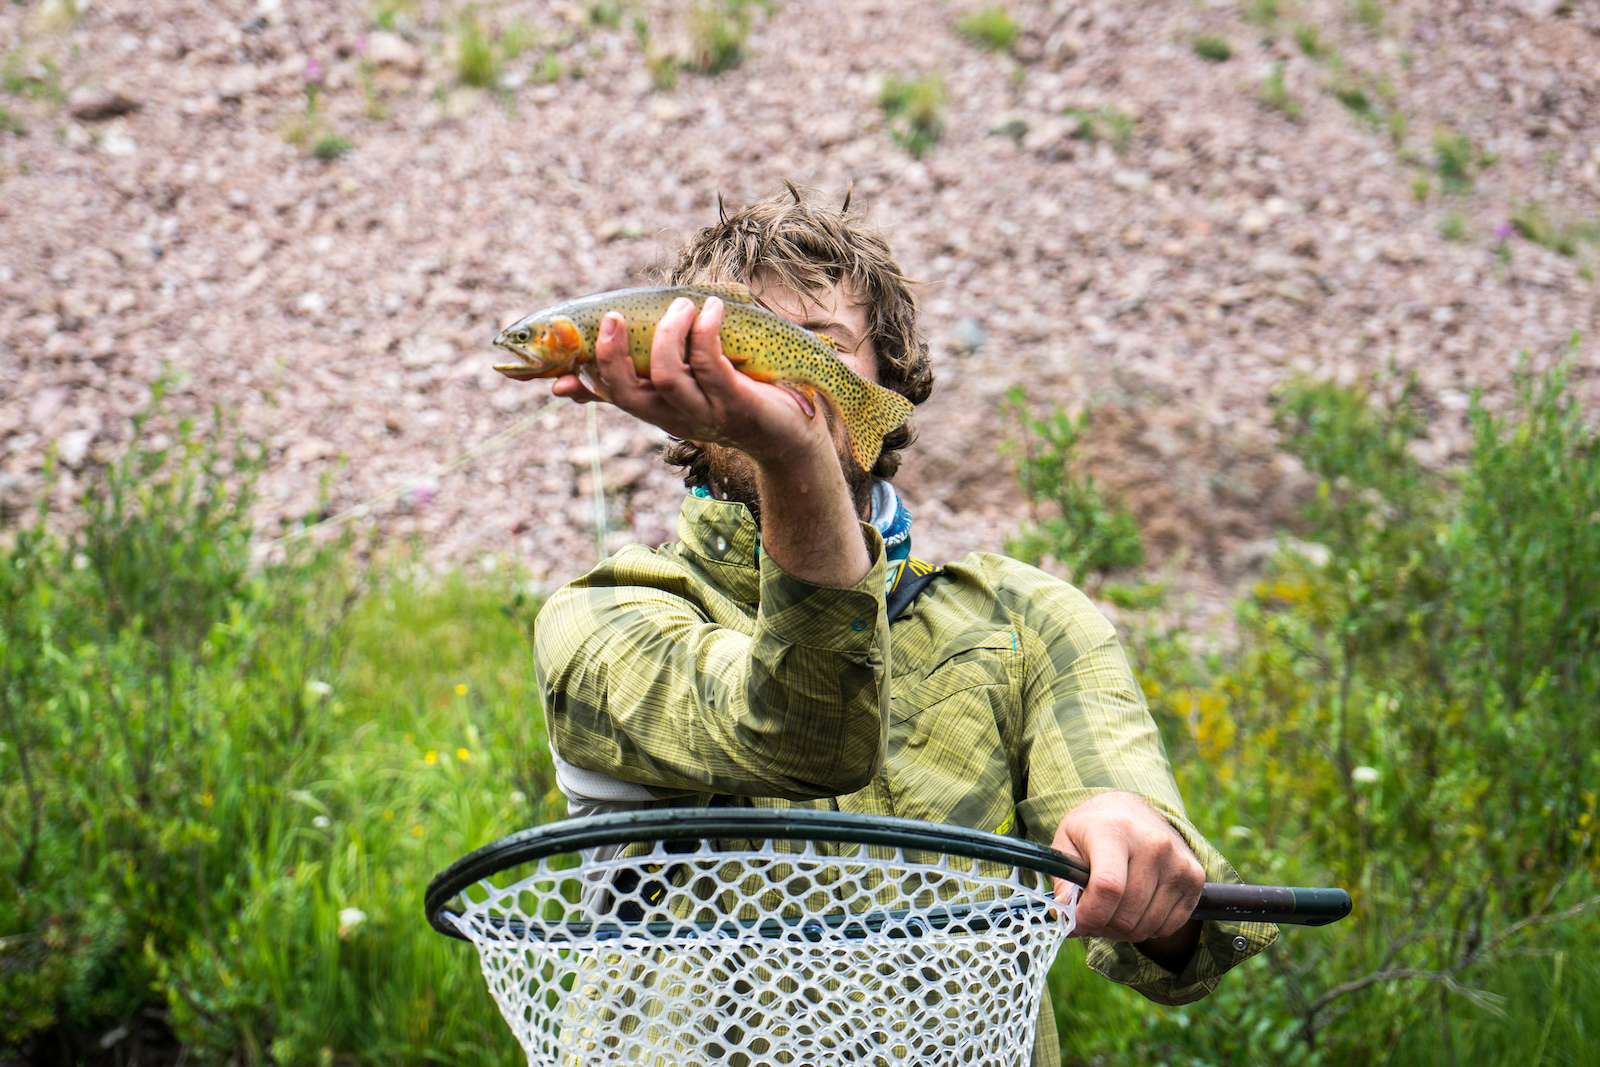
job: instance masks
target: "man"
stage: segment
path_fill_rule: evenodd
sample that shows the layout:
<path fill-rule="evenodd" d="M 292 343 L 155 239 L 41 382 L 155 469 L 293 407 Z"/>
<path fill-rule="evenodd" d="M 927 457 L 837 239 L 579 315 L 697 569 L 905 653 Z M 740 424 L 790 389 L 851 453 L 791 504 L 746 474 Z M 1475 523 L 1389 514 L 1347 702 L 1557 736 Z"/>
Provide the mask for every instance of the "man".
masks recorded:
<path fill-rule="evenodd" d="M 1186 1003 L 1208 994 L 1222 973 L 1275 940 L 1272 925 L 1189 921 L 1203 881 L 1239 879 L 1187 820 L 1158 735 L 1110 624 L 1070 585 L 1005 557 L 975 552 L 949 564 L 899 619 L 886 618 L 885 587 L 903 574 L 909 518 L 889 484 L 910 428 L 892 433 L 872 473 L 860 470 L 839 427 L 786 389 L 740 375 L 719 350 L 722 304 L 709 298 L 700 312 L 680 299 L 657 324 L 648 378 L 634 372 L 620 315 L 603 322 L 595 354 L 612 403 L 677 438 L 666 458 L 689 473 L 677 544 L 628 547 L 552 597 L 536 625 L 537 665 L 558 778 L 575 814 L 625 807 L 688 805 L 817 806 L 951 823 L 1025 837 L 1089 862 L 1093 875 L 1076 912 L 1091 968 L 1164 1004 Z M 914 299 L 885 242 L 859 217 L 791 187 L 701 230 L 681 255 L 672 282 L 743 282 L 771 311 L 833 337 L 853 370 L 920 403 L 932 390 L 927 350 L 917 335 Z M 1034 1063 L 1059 1062 L 1053 1015 L 1043 1005 Z M 575 375 L 556 380 L 554 392 L 581 401 L 597 399 Z"/>

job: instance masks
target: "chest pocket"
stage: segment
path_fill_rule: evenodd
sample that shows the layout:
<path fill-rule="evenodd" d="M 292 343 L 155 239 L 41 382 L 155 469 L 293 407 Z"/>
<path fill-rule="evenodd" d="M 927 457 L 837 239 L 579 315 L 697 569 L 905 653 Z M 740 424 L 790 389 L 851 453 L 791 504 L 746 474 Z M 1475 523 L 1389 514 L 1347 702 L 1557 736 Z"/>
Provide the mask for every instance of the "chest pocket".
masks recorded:
<path fill-rule="evenodd" d="M 921 678 L 907 677 L 905 689 L 893 695 L 884 782 L 895 815 L 994 831 L 1007 821 L 1016 802 L 1007 739 L 1015 741 L 1013 725 L 1019 713 L 1018 693 L 1011 680 L 1018 661 L 1012 631 L 976 631 L 943 647 L 941 662 Z"/>

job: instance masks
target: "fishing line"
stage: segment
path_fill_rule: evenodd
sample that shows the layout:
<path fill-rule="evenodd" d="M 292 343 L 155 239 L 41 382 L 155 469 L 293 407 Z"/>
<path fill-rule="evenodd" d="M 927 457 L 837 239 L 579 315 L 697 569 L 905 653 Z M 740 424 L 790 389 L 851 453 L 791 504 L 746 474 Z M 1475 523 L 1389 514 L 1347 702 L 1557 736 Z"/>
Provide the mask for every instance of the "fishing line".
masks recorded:
<path fill-rule="evenodd" d="M 441 479 L 468 463 L 507 444 L 530 428 L 546 414 L 570 402 L 565 398 L 558 397 L 551 400 L 537 410 L 508 428 L 463 452 L 430 474 L 380 494 L 317 523 L 298 529 L 266 543 L 260 551 L 264 553 L 278 546 L 309 535 L 319 529 L 336 527 L 366 514 L 374 506 L 393 500 L 412 490 L 424 481 Z M 591 406 L 589 417 L 592 439 L 594 423 L 594 413 Z M 598 447 L 593 450 L 598 457 Z"/>
<path fill-rule="evenodd" d="M 608 538 L 608 520 L 606 500 L 602 479 L 601 457 L 596 406 L 590 403 L 586 408 L 587 435 L 590 452 L 591 472 L 597 543 L 597 561 L 606 558 L 606 542 Z"/>

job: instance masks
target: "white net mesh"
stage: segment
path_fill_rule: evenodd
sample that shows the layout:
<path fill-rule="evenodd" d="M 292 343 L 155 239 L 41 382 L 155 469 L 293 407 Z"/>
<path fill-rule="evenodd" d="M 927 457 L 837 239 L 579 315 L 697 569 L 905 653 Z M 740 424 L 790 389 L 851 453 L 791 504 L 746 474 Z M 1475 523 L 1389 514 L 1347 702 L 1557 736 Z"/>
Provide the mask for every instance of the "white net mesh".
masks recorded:
<path fill-rule="evenodd" d="M 662 844 L 644 855 L 540 861 L 532 873 L 504 889 L 478 882 L 456 924 L 476 944 L 490 989 L 533 1064 L 770 1065 L 872 1064 L 1023 1065 L 1030 1062 L 1040 997 L 1050 964 L 1074 922 L 1075 901 L 1056 905 L 1047 880 L 1033 872 L 964 858 L 886 849 L 779 842 L 733 851 L 705 840 Z"/>

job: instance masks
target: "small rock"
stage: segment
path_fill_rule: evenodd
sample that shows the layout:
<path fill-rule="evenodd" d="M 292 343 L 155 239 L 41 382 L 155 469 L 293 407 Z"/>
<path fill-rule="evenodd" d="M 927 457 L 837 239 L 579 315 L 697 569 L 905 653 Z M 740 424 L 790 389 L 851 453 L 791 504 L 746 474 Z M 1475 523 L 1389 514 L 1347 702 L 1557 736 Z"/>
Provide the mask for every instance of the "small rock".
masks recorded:
<path fill-rule="evenodd" d="M 326 311 L 327 305 L 325 300 L 319 292 L 309 291 L 302 294 L 297 301 L 297 307 L 302 311 L 312 314 L 320 314 Z"/>
<path fill-rule="evenodd" d="M 976 352 L 982 349 L 987 339 L 985 330 L 979 321 L 970 317 L 964 317 L 955 324 L 954 334 L 962 352 Z"/>
<path fill-rule="evenodd" d="M 328 442 L 314 437 L 307 437 L 295 442 L 286 450 L 285 457 L 291 463 L 303 464 L 328 456 L 337 454 L 337 448 Z"/>
<path fill-rule="evenodd" d="M 87 458 L 89 446 L 93 437 L 93 432 L 86 429 L 77 429 L 66 433 L 57 439 L 57 455 L 61 462 L 72 470 L 80 470 Z"/>
<path fill-rule="evenodd" d="M 398 34 L 388 31 L 377 31 L 369 35 L 366 56 L 376 67 L 387 67 L 409 75 L 416 75 L 422 71 L 424 64 L 422 53 Z"/>
<path fill-rule="evenodd" d="M 1260 209 L 1252 207 L 1243 212 L 1240 218 L 1240 229 L 1248 235 L 1255 236 L 1265 232 L 1271 223 L 1267 213 Z"/>
<path fill-rule="evenodd" d="M 40 389 L 35 395 L 29 406 L 28 423 L 35 427 L 43 427 L 63 405 L 68 393 L 67 388 L 51 386 Z"/>
<path fill-rule="evenodd" d="M 1144 171 L 1130 170 L 1122 170 L 1114 173 L 1112 177 L 1113 184 L 1121 188 L 1133 191 L 1142 191 L 1150 187 L 1151 181 L 1150 175 Z"/>
<path fill-rule="evenodd" d="M 83 88 L 74 92 L 69 100 L 69 110 L 73 117 L 83 121 L 96 122 L 129 114 L 139 109 L 141 104 L 125 95 L 120 90 L 108 90 L 94 91 Z"/>

